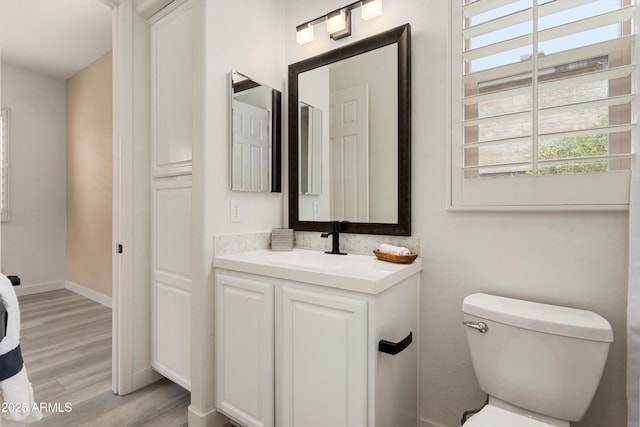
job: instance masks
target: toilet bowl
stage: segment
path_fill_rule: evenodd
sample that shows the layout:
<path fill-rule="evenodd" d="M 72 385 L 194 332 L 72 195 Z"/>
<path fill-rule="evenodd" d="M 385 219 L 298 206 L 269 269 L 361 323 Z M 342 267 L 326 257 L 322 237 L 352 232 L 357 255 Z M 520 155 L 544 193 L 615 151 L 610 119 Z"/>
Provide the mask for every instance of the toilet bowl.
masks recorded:
<path fill-rule="evenodd" d="M 582 419 L 592 400 L 601 378 L 613 336 L 610 324 L 602 317 L 594 312 L 479 293 L 466 297 L 462 306 L 468 342 L 475 373 L 481 388 L 489 395 L 489 403 L 465 422 L 464 427 L 569 427 L 570 423 Z"/>

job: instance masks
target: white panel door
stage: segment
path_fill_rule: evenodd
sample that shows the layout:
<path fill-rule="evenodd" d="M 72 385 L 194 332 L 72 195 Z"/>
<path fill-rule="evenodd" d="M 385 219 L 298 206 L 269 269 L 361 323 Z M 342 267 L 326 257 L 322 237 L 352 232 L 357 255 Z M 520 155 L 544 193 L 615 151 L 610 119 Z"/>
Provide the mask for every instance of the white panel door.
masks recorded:
<path fill-rule="evenodd" d="M 158 18 L 152 18 L 151 23 L 151 104 L 153 173 L 154 177 L 190 173 L 192 156 L 192 76 L 193 72 L 192 59 L 192 15 L 191 2 L 187 1 L 165 14 Z"/>
<path fill-rule="evenodd" d="M 367 301 L 325 294 L 286 286 L 282 288 L 281 301 L 282 316 L 279 332 L 281 344 L 278 362 L 279 400 L 277 416 L 279 427 L 363 427 L 367 425 Z"/>
<path fill-rule="evenodd" d="M 330 125 L 331 177 L 332 212 L 331 219 L 361 222 L 369 222 L 369 166 L 368 143 L 368 86 L 364 84 L 346 89 L 332 92 L 330 96 Z"/>
<path fill-rule="evenodd" d="M 259 191 L 270 191 L 270 178 L 269 174 L 271 160 L 270 125 L 270 111 L 234 99 L 232 108 L 233 120 L 233 153 L 232 176 L 233 190 Z"/>
<path fill-rule="evenodd" d="M 186 388 L 190 389 L 190 348 L 191 288 L 192 284 L 191 269 L 191 192 L 192 182 L 190 176 L 161 180 L 155 180 L 152 185 L 152 276 L 152 368 L 168 378 Z"/>
<path fill-rule="evenodd" d="M 217 358 L 216 364 L 217 380 L 217 406 L 220 411 L 240 422 L 246 427 L 274 427 L 274 288 L 272 284 L 218 273 L 216 277 L 216 336 Z"/>

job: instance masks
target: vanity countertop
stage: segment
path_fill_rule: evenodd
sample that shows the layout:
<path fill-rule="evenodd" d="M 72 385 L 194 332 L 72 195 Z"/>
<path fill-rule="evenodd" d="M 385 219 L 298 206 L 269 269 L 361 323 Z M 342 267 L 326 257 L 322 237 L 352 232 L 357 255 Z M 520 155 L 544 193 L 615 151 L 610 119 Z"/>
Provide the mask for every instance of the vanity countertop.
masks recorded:
<path fill-rule="evenodd" d="M 276 252 L 269 250 L 264 250 L 214 257 L 214 266 L 219 268 L 301 282 L 371 294 L 378 294 L 397 283 L 421 271 L 422 267 L 421 258 L 416 259 L 412 264 L 396 264 L 378 260 L 374 255 L 363 255 L 351 254 L 343 256 L 326 254 L 320 251 L 300 249 L 295 249 L 291 252 Z"/>

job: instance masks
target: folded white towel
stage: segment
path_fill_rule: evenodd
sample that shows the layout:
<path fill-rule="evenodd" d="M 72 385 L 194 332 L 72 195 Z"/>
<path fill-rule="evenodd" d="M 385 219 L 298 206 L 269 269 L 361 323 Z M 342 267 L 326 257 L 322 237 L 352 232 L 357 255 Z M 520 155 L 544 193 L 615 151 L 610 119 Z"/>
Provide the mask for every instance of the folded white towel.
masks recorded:
<path fill-rule="evenodd" d="M 380 251 L 384 253 L 395 255 L 409 255 L 411 254 L 410 250 L 405 247 L 401 247 L 388 244 L 381 244 L 379 248 Z"/>

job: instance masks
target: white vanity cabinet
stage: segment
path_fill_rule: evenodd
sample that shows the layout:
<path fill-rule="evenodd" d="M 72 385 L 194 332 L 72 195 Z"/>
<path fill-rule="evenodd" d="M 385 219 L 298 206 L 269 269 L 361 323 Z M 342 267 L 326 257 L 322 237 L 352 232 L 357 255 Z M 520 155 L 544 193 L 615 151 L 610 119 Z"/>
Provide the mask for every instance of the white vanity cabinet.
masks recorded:
<path fill-rule="evenodd" d="M 325 275 L 319 272 L 292 274 L 293 269 L 268 266 L 265 270 L 258 265 L 240 271 L 228 269 L 238 266 L 220 259 L 215 276 L 216 295 L 217 409 L 241 426 L 316 427 L 414 427 L 418 425 L 418 333 L 419 267 L 407 272 L 396 282 L 377 288 L 352 289 L 361 286 L 357 278 L 338 278 L 335 274 Z M 412 339 L 412 343 L 395 355 L 379 352 L 380 341 L 408 343 Z M 336 277 L 336 287 L 318 284 Z M 381 265 L 394 270 L 402 267 Z"/>

